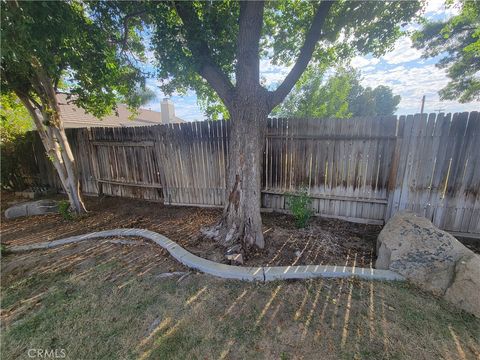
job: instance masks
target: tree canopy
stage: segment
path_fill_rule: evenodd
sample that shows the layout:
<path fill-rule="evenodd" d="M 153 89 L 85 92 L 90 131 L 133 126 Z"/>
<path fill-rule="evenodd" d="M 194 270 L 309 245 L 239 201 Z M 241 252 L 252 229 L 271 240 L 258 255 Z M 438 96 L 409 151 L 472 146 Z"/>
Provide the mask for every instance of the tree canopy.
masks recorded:
<path fill-rule="evenodd" d="M 119 51 L 115 39 L 121 36 L 116 32 L 105 31 L 89 14 L 88 4 L 80 2 L 12 2 L 2 1 L 1 28 L 1 80 L 2 92 L 15 91 L 21 92 L 36 102 L 41 102 L 42 92 L 35 80 L 36 68 L 40 68 L 51 81 L 55 92 L 63 82 L 63 91 L 68 91 L 77 105 L 97 116 L 103 116 L 116 106 L 117 102 L 122 101 L 136 107 L 140 101 L 134 90 L 136 84 L 142 83 L 144 79 L 137 67 L 133 64 L 129 53 Z M 137 42 L 136 46 L 142 46 Z"/>
<path fill-rule="evenodd" d="M 384 54 L 401 34 L 401 25 L 411 19 L 421 7 L 418 1 L 241 1 L 178 1 L 22 3 L 2 3 L 2 47 L 2 81 L 21 96 L 26 91 L 41 97 L 46 95 L 37 89 L 49 81 L 55 85 L 64 74 L 73 93 L 78 96 L 77 104 L 99 116 L 121 96 L 129 97 L 135 82 L 142 80 L 141 71 L 135 68 L 135 53 L 141 51 L 141 34 L 137 29 L 144 21 L 152 25 L 148 31 L 157 64 L 156 74 L 165 93 L 192 89 L 209 105 L 223 103 L 231 119 L 226 186 L 226 202 L 222 219 L 206 233 L 228 246 L 239 241 L 246 246 L 264 246 L 260 212 L 261 179 L 259 171 L 266 117 L 289 93 L 310 63 L 325 68 L 356 54 Z M 275 86 L 265 86 L 260 79 L 260 59 L 291 68 L 284 79 Z M 53 153 L 60 157 L 65 155 L 53 144 Z M 47 119 L 51 117 L 48 108 L 41 111 Z M 66 143 L 64 134 L 57 131 L 62 144 Z M 34 95 L 28 101 L 38 104 Z"/>
<path fill-rule="evenodd" d="M 293 65 L 293 69 L 283 82 L 276 87 L 264 88 L 272 97 L 272 105 L 277 105 L 285 97 L 296 82 L 311 58 L 312 62 L 322 66 L 334 64 L 341 58 L 345 58 L 357 53 L 370 53 L 380 55 L 390 48 L 401 33 L 400 25 L 413 17 L 420 7 L 419 2 L 359 2 L 355 1 L 313 2 L 272 1 L 266 3 L 258 36 L 258 46 L 249 50 L 255 52 L 261 59 L 269 59 L 274 64 Z M 159 66 L 157 74 L 164 92 L 195 90 L 208 116 L 226 111 L 219 106 L 221 100 L 227 107 L 239 79 L 239 60 L 242 55 L 238 49 L 240 4 L 234 1 L 219 1 L 215 2 L 155 2 L 139 5 L 149 9 L 153 26 L 152 38 L 155 55 Z M 321 8 L 329 6 L 327 19 L 315 18 Z M 319 33 L 314 34 L 309 30 L 313 27 Z M 258 77 L 258 69 L 251 76 Z"/>
<path fill-rule="evenodd" d="M 415 47 L 423 50 L 423 57 L 428 58 L 438 56 L 443 56 L 436 65 L 441 69 L 445 69 L 450 80 L 448 84 L 439 92 L 441 100 L 457 100 L 463 103 L 480 100 L 480 1 L 461 0 L 461 12 L 446 21 L 429 21 L 424 24 L 422 29 L 414 33 L 413 42 Z M 453 6 L 448 0 L 447 4 Z"/>
<path fill-rule="evenodd" d="M 135 55 L 142 52 L 143 46 L 136 28 L 137 23 L 130 23 L 126 17 L 120 30 L 108 27 L 108 23 L 103 23 L 92 7 L 97 3 L 74 1 L 50 2 L 46 1 L 32 2 L 1 1 L 1 56 L 0 69 L 2 93 L 14 93 L 20 100 L 33 120 L 46 151 L 58 174 L 63 187 L 69 198 L 71 209 L 78 214 L 86 211 L 81 196 L 76 163 L 64 129 L 57 94 L 61 88 L 68 93 L 67 99 L 96 116 L 101 117 L 115 108 L 118 102 L 122 101 L 133 107 L 139 106 L 141 99 L 139 89 L 144 88 L 144 76 L 135 62 Z"/>
<path fill-rule="evenodd" d="M 369 87 L 365 88 L 360 84 L 361 73 L 352 68 L 348 67 L 339 69 L 325 81 L 325 71 L 320 68 L 311 68 L 306 71 L 282 104 L 275 109 L 273 113 L 276 116 L 305 117 L 315 117 L 322 118 L 326 117 L 341 118 L 349 118 L 353 116 L 366 116 L 391 115 L 395 112 L 400 101 L 400 95 L 394 95 L 389 87 L 380 85 L 373 89 Z"/>
<path fill-rule="evenodd" d="M 158 66 L 157 73 L 163 92 L 194 90 L 210 109 L 221 104 L 225 107 L 231 122 L 224 212 L 219 222 L 203 233 L 227 246 L 240 242 L 246 248 L 255 245 L 261 248 L 265 245 L 263 237 L 260 212 L 261 189 L 260 166 L 265 119 L 272 110 L 283 101 L 311 62 L 323 67 L 331 66 L 339 59 L 359 53 L 381 54 L 391 47 L 401 33 L 401 25 L 412 18 L 420 8 L 420 2 L 340 1 L 247 1 L 239 2 L 226 0 L 211 2 L 190 1 L 146 2 L 137 4 L 140 12 L 143 8 L 149 15 L 152 26 L 152 46 Z M 290 67 L 288 74 L 277 86 L 269 87 L 262 83 L 260 73 L 260 59 Z"/>

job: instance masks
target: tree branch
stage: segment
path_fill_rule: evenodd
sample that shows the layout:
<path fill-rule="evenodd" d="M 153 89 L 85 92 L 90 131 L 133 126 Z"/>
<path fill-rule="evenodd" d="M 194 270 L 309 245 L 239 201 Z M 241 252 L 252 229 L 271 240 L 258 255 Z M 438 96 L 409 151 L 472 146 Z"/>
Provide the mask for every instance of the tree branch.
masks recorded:
<path fill-rule="evenodd" d="M 119 42 L 121 46 L 121 51 L 125 51 L 128 47 L 128 41 L 129 27 L 128 27 L 130 19 L 142 15 L 146 13 L 146 9 L 142 9 L 132 13 L 125 15 L 122 22 L 123 24 L 123 35 Z"/>
<path fill-rule="evenodd" d="M 31 62 L 39 89 L 37 90 L 38 94 L 42 99 L 43 104 L 46 109 L 50 114 L 48 121 L 53 123 L 49 125 L 52 125 L 59 128 L 63 128 L 63 124 L 61 120 L 60 113 L 60 109 L 58 105 L 56 94 L 53 86 L 53 82 L 47 73 L 38 59 L 33 55 Z"/>
<path fill-rule="evenodd" d="M 17 90 L 14 92 L 21 101 L 29 113 L 33 120 L 36 126 L 41 139 L 47 141 L 46 137 L 47 135 L 46 133 L 42 122 L 38 116 L 35 109 L 34 105 L 32 105 L 32 100 L 29 96 Z"/>
<path fill-rule="evenodd" d="M 237 60 L 236 73 L 237 85 L 240 89 L 246 85 L 259 85 L 259 44 L 263 22 L 264 5 L 264 1 L 240 1 L 239 32 L 237 42 Z"/>
<path fill-rule="evenodd" d="M 214 61 L 211 56 L 211 52 L 208 45 L 202 37 L 203 33 L 200 22 L 192 6 L 192 3 L 187 1 L 174 2 L 174 6 L 178 15 L 184 24 L 185 34 L 188 48 L 192 53 L 198 65 L 197 72 L 210 84 L 224 103 L 227 107 L 231 102 L 234 88 L 228 77 L 219 67 Z"/>
<path fill-rule="evenodd" d="M 16 90 L 15 92 L 17 96 L 22 102 L 32 118 L 33 119 L 45 149 L 48 155 L 53 157 L 53 163 L 58 173 L 63 186 L 66 188 L 67 184 L 66 183 L 67 176 L 66 171 L 62 164 L 63 163 L 58 143 L 55 140 L 51 133 L 51 128 L 45 128 L 42 121 L 39 117 L 34 106 L 32 104 L 32 97 L 29 96 L 20 91 Z"/>
<path fill-rule="evenodd" d="M 301 49 L 297 61 L 280 86 L 274 92 L 269 92 L 270 96 L 269 101 L 268 100 L 270 110 L 283 101 L 305 70 L 314 52 L 316 44 L 320 40 L 322 33 L 322 29 L 330 9 L 333 5 L 333 1 L 322 1 L 318 8 L 314 17 L 310 28 L 306 36 L 305 41 Z"/>

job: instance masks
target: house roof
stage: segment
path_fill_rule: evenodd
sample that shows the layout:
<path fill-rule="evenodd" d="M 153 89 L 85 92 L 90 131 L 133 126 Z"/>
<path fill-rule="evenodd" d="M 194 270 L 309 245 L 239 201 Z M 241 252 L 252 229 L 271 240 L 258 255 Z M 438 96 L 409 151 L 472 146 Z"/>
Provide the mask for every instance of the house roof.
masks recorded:
<path fill-rule="evenodd" d="M 131 114 L 126 105 L 122 104 L 118 104 L 116 112 L 104 117 L 103 119 L 99 119 L 73 104 L 68 102 L 65 94 L 59 94 L 58 97 L 60 108 L 61 117 L 65 128 L 103 127 L 121 127 L 144 126 L 155 125 L 162 124 L 161 112 L 138 108 L 138 113 L 132 120 L 128 119 Z M 181 123 L 185 122 L 184 120 L 175 116 L 173 121 L 170 123 Z"/>

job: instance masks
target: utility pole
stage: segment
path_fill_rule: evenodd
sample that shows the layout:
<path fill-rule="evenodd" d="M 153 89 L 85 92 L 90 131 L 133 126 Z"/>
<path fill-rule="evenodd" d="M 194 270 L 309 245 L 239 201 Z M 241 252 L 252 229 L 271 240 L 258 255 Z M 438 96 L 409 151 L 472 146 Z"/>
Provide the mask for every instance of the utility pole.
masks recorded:
<path fill-rule="evenodd" d="M 424 111 L 424 108 L 426 96 L 424 95 L 423 94 L 421 105 L 421 110 L 420 114 L 423 115 Z"/>

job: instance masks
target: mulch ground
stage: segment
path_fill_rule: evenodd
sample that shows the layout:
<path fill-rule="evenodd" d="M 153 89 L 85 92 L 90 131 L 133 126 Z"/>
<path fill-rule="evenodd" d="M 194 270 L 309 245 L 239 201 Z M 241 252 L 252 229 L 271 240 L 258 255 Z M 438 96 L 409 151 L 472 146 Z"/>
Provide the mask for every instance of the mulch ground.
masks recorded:
<path fill-rule="evenodd" d="M 88 214 L 74 220 L 65 220 L 58 214 L 19 218 L 11 220 L 4 219 L 3 211 L 13 204 L 27 200 L 15 196 L 11 193 L 2 192 L 2 210 L 1 243 L 8 245 L 21 245 L 54 240 L 95 231 L 117 228 L 145 228 L 163 234 L 198 256 L 227 264 L 224 254 L 226 249 L 213 241 L 202 237 L 200 230 L 215 223 L 221 213 L 221 209 L 166 206 L 160 203 L 131 199 L 108 197 L 85 197 Z M 374 266 L 376 238 L 382 227 L 315 217 L 311 219 L 307 227 L 303 229 L 296 228 L 292 216 L 275 213 L 266 213 L 262 215 L 266 245 L 264 250 L 259 250 L 249 254 L 243 265 L 250 266 L 266 265 L 271 266 L 306 265 L 314 264 L 367 267 Z M 464 242 L 473 251 L 480 252 L 480 242 Z"/>
<path fill-rule="evenodd" d="M 163 234 L 195 254 L 219 262 L 226 262 L 224 255 L 225 249 L 213 241 L 201 237 L 200 232 L 201 228 L 211 225 L 217 220 L 221 213 L 221 209 L 213 209 L 165 206 L 159 203 L 131 199 L 108 197 L 86 197 L 85 201 L 89 214 L 71 221 L 65 220 L 58 214 L 54 214 L 6 220 L 3 216 L 3 211 L 9 206 L 24 200 L 3 191 L 2 196 L 2 212 L 1 243 L 8 245 L 17 245 L 48 241 L 95 231 L 117 228 L 145 228 Z M 354 224 L 342 221 L 313 218 L 305 229 L 297 229 L 291 216 L 281 214 L 269 213 L 262 215 L 266 245 L 265 249 L 248 255 L 245 266 L 264 265 L 277 266 L 320 264 L 367 267 L 371 266 L 375 255 L 375 241 L 381 227 L 377 226 Z"/>

